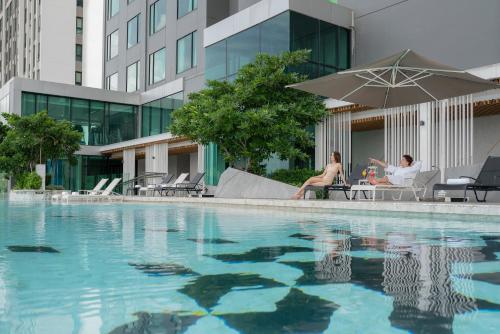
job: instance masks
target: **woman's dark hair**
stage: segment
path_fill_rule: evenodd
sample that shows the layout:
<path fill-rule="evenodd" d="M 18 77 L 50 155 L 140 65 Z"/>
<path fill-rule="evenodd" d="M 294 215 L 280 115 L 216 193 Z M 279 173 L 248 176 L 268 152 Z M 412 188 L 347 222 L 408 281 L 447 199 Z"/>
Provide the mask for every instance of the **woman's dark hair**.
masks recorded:
<path fill-rule="evenodd" d="M 341 163 L 341 155 L 338 151 L 334 151 L 333 153 L 335 161 L 338 163 Z"/>
<path fill-rule="evenodd" d="M 411 166 L 413 161 L 413 158 L 409 155 L 403 155 L 403 158 L 408 162 L 409 166 Z"/>

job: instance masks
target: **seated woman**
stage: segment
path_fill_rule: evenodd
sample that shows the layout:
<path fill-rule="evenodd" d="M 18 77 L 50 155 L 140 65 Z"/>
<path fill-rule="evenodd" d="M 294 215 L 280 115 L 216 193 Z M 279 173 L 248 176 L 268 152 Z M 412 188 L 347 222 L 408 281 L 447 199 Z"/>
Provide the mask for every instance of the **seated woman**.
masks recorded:
<path fill-rule="evenodd" d="M 341 162 L 341 156 L 339 152 L 335 151 L 330 155 L 331 163 L 327 165 L 322 175 L 310 177 L 302 186 L 299 190 L 291 199 L 298 199 L 303 198 L 305 189 L 308 185 L 317 186 L 322 186 L 331 185 L 338 174 L 340 174 L 343 183 L 347 185 L 345 178 Z"/>
<path fill-rule="evenodd" d="M 369 157 L 371 163 L 377 164 L 385 169 L 385 171 L 391 173 L 391 175 L 384 176 L 383 178 L 376 178 L 372 176 L 369 177 L 368 180 L 372 185 L 404 185 L 405 175 L 413 174 L 417 173 L 421 168 L 421 163 L 419 162 L 413 164 L 413 158 L 409 155 L 403 155 L 400 161 L 400 166 L 396 167 L 392 165 L 386 163 Z"/>

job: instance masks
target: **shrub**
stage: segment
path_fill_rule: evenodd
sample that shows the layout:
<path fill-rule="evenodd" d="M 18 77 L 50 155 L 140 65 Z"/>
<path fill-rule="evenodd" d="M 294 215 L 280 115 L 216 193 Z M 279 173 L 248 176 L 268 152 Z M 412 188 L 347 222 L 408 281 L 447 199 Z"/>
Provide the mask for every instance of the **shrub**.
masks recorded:
<path fill-rule="evenodd" d="M 40 176 L 35 172 L 30 172 L 32 173 L 26 173 L 22 174 L 16 178 L 15 190 L 16 189 L 26 189 L 37 190 L 41 188 L 42 184 L 42 180 Z"/>
<path fill-rule="evenodd" d="M 300 187 L 307 179 L 313 176 L 322 174 L 324 171 L 316 171 L 312 169 L 290 169 L 292 170 L 284 169 L 279 169 L 270 175 L 271 179 L 292 185 Z"/>

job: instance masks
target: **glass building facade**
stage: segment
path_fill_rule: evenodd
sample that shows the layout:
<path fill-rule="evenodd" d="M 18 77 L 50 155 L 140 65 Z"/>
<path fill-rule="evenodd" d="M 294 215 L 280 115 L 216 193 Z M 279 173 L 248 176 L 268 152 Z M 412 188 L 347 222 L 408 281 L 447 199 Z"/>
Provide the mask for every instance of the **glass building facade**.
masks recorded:
<path fill-rule="evenodd" d="M 99 101 L 66 97 L 22 92 L 22 115 L 30 115 L 42 111 L 47 111 L 50 116 L 57 120 L 66 120 L 71 122 L 82 134 L 81 144 L 94 146 L 110 144 L 137 138 L 137 106 L 132 105 L 112 103 Z"/>
<path fill-rule="evenodd" d="M 142 137 L 154 135 L 167 132 L 171 124 L 171 113 L 176 109 L 182 107 L 183 103 L 183 93 L 181 92 L 142 105 L 141 119 L 142 129 L 141 133 Z"/>
<path fill-rule="evenodd" d="M 104 178 L 111 180 L 117 177 L 122 177 L 122 162 L 119 160 L 114 160 L 107 157 L 99 156 L 76 156 L 77 161 L 75 165 L 71 165 L 68 160 L 63 159 L 47 162 L 47 185 L 58 186 L 75 191 L 84 189 L 88 190 L 93 189 L 98 182 Z"/>
<path fill-rule="evenodd" d="M 257 54 L 262 53 L 277 55 L 283 52 L 305 49 L 312 50 L 307 62 L 289 70 L 298 72 L 307 75 L 312 79 L 350 68 L 350 30 L 339 26 L 292 11 L 287 11 L 259 24 L 219 42 L 209 46 L 205 50 L 206 55 L 205 64 L 205 79 L 210 80 L 234 80 L 240 68 L 254 60 Z M 206 184 L 214 185 L 218 183 L 218 178 L 225 168 L 220 152 L 215 145 L 206 147 L 205 155 Z M 274 168 L 283 168 L 284 164 L 291 168 L 314 168 L 314 148 L 308 153 L 310 157 L 309 161 L 280 161 L 274 158 L 266 162 L 268 166 L 268 173 Z"/>
<path fill-rule="evenodd" d="M 277 55 L 285 51 L 291 51 L 303 49 L 310 49 L 311 53 L 308 62 L 290 70 L 308 75 L 312 79 L 350 68 L 350 30 L 342 27 L 291 11 L 287 11 L 264 22 L 239 33 L 206 48 L 206 66 L 205 75 L 207 80 L 233 80 L 241 67 L 253 61 L 258 53 L 264 53 Z"/>

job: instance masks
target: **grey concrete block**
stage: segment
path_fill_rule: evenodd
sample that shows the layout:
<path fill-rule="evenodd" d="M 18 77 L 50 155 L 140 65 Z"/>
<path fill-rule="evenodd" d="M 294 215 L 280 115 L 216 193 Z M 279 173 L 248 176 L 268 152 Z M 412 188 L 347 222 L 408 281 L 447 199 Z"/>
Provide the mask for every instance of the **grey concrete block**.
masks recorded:
<path fill-rule="evenodd" d="M 228 168 L 221 176 L 216 190 L 214 195 L 218 198 L 229 198 L 252 199 L 288 199 L 299 190 L 298 188 L 281 182 L 276 181 L 232 168 Z"/>

